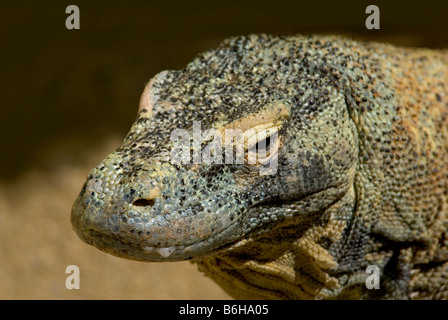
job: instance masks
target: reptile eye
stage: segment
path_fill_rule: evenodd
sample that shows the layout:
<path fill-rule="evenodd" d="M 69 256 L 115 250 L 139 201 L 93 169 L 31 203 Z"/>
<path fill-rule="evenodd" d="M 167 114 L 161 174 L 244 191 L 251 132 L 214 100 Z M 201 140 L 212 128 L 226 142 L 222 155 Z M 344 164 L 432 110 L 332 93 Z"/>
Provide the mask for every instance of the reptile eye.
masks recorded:
<path fill-rule="evenodd" d="M 262 164 L 267 162 L 277 155 L 279 146 L 280 145 L 279 140 L 277 127 L 265 130 L 261 130 L 255 135 L 251 136 L 248 140 L 247 150 L 247 154 L 246 159 L 248 164 Z"/>
<path fill-rule="evenodd" d="M 255 149 L 258 151 L 264 151 L 269 152 L 270 146 L 270 142 L 271 138 L 270 136 L 265 139 L 261 140 L 263 141 L 258 141 L 255 146 Z"/>

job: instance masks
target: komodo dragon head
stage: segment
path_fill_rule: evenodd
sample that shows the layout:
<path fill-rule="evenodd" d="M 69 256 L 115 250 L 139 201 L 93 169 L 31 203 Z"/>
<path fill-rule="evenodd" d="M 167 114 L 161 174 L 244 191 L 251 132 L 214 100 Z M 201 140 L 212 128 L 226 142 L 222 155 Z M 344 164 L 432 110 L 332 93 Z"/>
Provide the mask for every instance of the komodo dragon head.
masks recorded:
<path fill-rule="evenodd" d="M 318 217 L 328 207 L 344 196 L 353 183 L 358 147 L 356 129 L 349 115 L 342 80 L 331 59 L 332 41 L 322 42 L 306 38 L 287 38 L 253 35 L 228 39 L 215 48 L 199 55 L 181 71 L 162 71 L 149 82 L 143 93 L 137 118 L 122 145 L 89 173 L 87 180 L 72 209 L 72 223 L 77 234 L 82 240 L 116 256 L 145 261 L 175 261 L 204 257 L 234 245 L 246 237 L 282 227 L 292 220 L 309 216 Z M 316 48 L 325 48 L 329 53 L 326 58 Z"/>

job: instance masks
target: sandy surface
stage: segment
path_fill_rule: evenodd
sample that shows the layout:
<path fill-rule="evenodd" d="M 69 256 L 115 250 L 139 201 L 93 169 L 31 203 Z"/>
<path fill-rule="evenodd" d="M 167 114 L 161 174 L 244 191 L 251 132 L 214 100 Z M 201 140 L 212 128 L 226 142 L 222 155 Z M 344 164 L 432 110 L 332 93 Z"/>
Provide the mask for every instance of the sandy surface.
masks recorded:
<path fill-rule="evenodd" d="M 195 265 L 188 262 L 170 263 L 145 263 L 116 258 L 82 242 L 73 231 L 70 222 L 70 213 L 71 207 L 90 169 L 118 144 L 118 139 L 104 144 L 104 148 L 96 152 L 81 166 L 55 159 L 57 163 L 52 171 L 44 171 L 32 170 L 24 173 L 12 183 L 0 185 L 0 299 L 225 299 L 230 298 L 215 283 L 198 272 Z M 70 265 L 77 265 L 80 270 L 80 290 L 68 290 L 65 285 L 67 276 L 65 268 Z"/>

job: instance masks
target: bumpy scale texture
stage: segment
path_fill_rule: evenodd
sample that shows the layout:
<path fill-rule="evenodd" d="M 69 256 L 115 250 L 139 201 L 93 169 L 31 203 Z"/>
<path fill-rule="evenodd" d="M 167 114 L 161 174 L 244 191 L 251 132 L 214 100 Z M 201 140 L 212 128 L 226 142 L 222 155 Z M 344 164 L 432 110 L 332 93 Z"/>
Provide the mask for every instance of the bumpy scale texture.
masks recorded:
<path fill-rule="evenodd" d="M 91 171 L 72 211 L 72 225 L 80 238 L 106 252 L 125 258 L 146 261 L 174 261 L 191 259 L 204 272 L 235 298 L 266 299 L 447 299 L 448 292 L 448 52 L 423 49 L 409 49 L 374 43 L 362 43 L 339 37 L 250 35 L 228 39 L 213 49 L 199 55 L 181 71 L 163 71 L 152 79 L 143 92 L 138 116 L 122 146 Z M 221 149 L 212 149 L 213 161 L 200 161 L 218 132 L 222 134 L 227 129 L 241 129 L 243 133 L 252 128 L 265 132 L 264 139 L 255 138 L 244 144 L 244 158 L 242 163 L 224 161 L 225 149 L 233 140 L 223 139 Z M 261 175 L 262 169 L 274 162 L 248 161 L 248 154 L 255 149 L 268 152 L 270 159 L 278 164 L 277 170 Z M 379 289 L 368 289 L 366 284 L 371 274 L 365 270 L 371 265 L 376 266 L 380 277 Z M 190 134 L 185 147 L 172 133 L 179 129 Z M 190 162 L 173 162 L 173 150 L 181 150 Z M 193 134 L 194 125 L 202 130 L 200 136 Z M 277 149 L 267 149 L 276 142 Z"/>

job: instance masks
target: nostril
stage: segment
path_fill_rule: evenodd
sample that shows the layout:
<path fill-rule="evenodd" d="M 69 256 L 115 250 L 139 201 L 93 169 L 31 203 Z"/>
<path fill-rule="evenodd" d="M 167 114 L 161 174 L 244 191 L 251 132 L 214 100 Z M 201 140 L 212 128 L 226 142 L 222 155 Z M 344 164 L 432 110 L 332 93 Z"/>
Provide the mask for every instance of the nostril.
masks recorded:
<path fill-rule="evenodd" d="M 134 201 L 133 204 L 134 206 L 147 207 L 151 207 L 153 206 L 155 202 L 154 199 L 145 199 L 141 198 Z"/>

